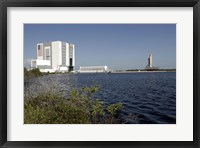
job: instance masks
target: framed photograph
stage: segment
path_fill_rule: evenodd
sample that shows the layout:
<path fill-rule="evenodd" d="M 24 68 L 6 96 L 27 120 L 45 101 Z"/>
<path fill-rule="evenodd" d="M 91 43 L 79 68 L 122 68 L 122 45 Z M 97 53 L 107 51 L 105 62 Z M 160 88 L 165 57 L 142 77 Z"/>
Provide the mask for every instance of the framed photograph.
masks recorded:
<path fill-rule="evenodd" d="M 200 4 L 199 0 L 189 0 L 175 1 L 165 0 L 161 1 L 145 0 L 110 0 L 106 1 L 102 0 L 97 1 L 63 0 L 59 1 L 53 0 L 38 0 L 18 1 L 9 0 L 1 2 L 1 51 L 0 55 L 1 67 L 0 130 L 0 147 L 100 147 L 189 147 L 199 147 L 199 95 L 198 91 L 199 85 L 199 52 L 200 48 L 199 30 Z"/>

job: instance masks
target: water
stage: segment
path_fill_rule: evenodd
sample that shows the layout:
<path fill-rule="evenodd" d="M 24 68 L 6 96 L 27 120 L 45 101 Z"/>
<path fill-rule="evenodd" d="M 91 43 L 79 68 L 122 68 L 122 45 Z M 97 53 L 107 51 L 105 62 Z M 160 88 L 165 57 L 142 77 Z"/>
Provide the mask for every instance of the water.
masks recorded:
<path fill-rule="evenodd" d="M 150 124 L 176 124 L 176 72 L 151 72 L 149 73 L 125 73 L 113 74 L 115 73 L 107 74 L 63 74 L 49 75 L 41 77 L 35 78 L 25 82 L 25 93 L 29 91 L 26 89 L 35 89 L 43 91 L 43 85 L 40 85 L 39 83 L 55 85 L 54 87 L 58 87 L 62 91 L 67 92 L 71 89 L 75 87 L 90 86 L 96 84 L 100 85 L 100 90 L 94 95 L 94 99 L 99 99 L 103 101 L 108 104 L 120 102 L 125 106 L 120 114 L 125 123 Z M 39 85 L 34 88 L 30 87 L 38 83 Z"/>

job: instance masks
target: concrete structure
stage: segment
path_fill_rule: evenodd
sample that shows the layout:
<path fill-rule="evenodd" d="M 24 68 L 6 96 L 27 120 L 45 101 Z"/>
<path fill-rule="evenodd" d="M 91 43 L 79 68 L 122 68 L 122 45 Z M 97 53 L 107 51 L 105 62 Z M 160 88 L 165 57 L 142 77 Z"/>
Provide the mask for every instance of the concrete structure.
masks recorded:
<path fill-rule="evenodd" d="M 107 66 L 90 66 L 88 67 L 80 67 L 80 68 L 79 72 L 82 73 L 105 73 L 109 72 L 109 70 Z"/>
<path fill-rule="evenodd" d="M 74 70 L 75 62 L 75 45 L 70 43 L 59 41 L 51 41 L 53 42 L 38 43 L 37 46 L 37 59 L 35 60 L 31 60 L 31 69 L 35 68 L 39 68 L 41 72 L 57 72 L 55 71 L 62 72 L 72 71 Z"/>

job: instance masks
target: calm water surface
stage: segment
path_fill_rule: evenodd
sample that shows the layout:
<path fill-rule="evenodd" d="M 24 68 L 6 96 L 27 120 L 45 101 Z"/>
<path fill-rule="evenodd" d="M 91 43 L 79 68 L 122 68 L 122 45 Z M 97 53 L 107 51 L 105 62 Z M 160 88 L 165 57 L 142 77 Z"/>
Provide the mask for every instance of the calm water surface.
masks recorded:
<path fill-rule="evenodd" d="M 58 87 L 60 91 L 67 93 L 71 89 L 75 87 L 90 86 L 96 84 L 100 85 L 100 90 L 94 95 L 94 99 L 99 99 L 105 102 L 105 104 L 115 103 L 119 102 L 123 103 L 124 107 L 121 113 L 121 116 L 125 123 L 153 124 L 176 124 L 176 72 L 151 72 L 149 73 L 127 73 L 113 74 L 115 73 L 107 74 L 61 74 L 49 75 L 32 79 L 25 82 L 25 94 L 30 90 L 39 91 L 43 91 L 45 85 L 48 86 L 53 84 L 55 88 Z"/>

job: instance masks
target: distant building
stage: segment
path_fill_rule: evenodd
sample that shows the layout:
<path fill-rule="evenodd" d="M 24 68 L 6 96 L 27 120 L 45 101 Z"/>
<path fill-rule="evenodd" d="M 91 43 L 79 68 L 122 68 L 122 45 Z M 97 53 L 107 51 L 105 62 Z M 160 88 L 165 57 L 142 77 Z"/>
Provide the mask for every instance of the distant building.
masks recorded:
<path fill-rule="evenodd" d="M 82 73 L 104 73 L 109 72 L 109 70 L 107 66 L 89 66 L 87 67 L 80 67 L 80 68 L 79 72 Z"/>
<path fill-rule="evenodd" d="M 31 69 L 35 68 L 39 68 L 41 72 L 57 72 L 55 71 L 63 72 L 72 71 L 74 70 L 75 62 L 75 45 L 70 43 L 59 41 L 51 41 L 53 42 L 38 43 L 37 46 L 37 59 L 33 60 L 31 60 Z"/>
<path fill-rule="evenodd" d="M 148 61 L 148 66 L 151 67 L 152 67 L 152 52 L 149 56 Z"/>

